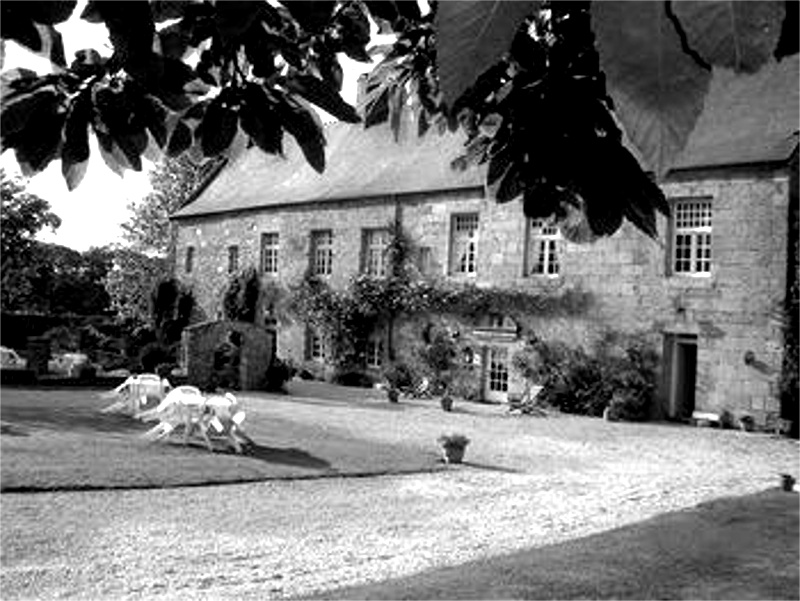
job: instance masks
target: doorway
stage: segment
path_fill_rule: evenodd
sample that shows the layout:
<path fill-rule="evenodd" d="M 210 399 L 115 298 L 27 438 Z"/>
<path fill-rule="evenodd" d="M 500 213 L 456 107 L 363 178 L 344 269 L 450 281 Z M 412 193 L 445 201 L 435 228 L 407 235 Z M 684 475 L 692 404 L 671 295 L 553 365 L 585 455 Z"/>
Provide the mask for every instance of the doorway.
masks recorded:
<path fill-rule="evenodd" d="M 484 392 L 484 400 L 494 402 L 506 402 L 509 384 L 509 380 L 508 349 L 503 347 L 489 347 L 486 349 L 487 357 L 487 361 L 483 364 L 486 366 Z"/>
<path fill-rule="evenodd" d="M 668 418 L 682 421 L 690 419 L 695 409 L 695 398 L 697 367 L 697 336 L 689 334 L 666 334 L 664 351 L 665 365 L 664 373 L 666 379 L 667 403 L 666 412 Z"/>

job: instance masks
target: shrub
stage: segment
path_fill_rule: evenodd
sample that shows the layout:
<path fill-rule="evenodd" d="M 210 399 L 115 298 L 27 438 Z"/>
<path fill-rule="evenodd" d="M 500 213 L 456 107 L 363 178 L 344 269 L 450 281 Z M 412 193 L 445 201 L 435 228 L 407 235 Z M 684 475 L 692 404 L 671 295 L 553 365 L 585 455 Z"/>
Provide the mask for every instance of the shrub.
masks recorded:
<path fill-rule="evenodd" d="M 283 359 L 276 357 L 268 369 L 266 376 L 266 390 L 274 392 L 286 392 L 286 383 L 293 378 L 298 371 L 290 359 Z"/>
<path fill-rule="evenodd" d="M 538 399 L 568 413 L 600 416 L 608 406 L 614 418 L 635 421 L 647 418 L 656 386 L 656 372 L 658 364 L 658 353 L 642 336 L 626 336 L 615 333 L 608 333 L 599 340 L 589 354 L 582 348 L 571 348 L 560 342 L 551 343 L 538 340 L 534 340 L 512 358 L 514 366 L 525 378 L 545 386 Z"/>
<path fill-rule="evenodd" d="M 229 283 L 223 298 L 223 307 L 226 318 L 233 321 L 239 321 L 255 323 L 258 312 L 258 303 L 261 289 L 258 271 L 253 267 L 249 267 L 243 272 L 234 276 Z"/>
<path fill-rule="evenodd" d="M 332 379 L 333 383 L 344 386 L 364 388 L 372 388 L 374 384 L 373 378 L 368 374 L 357 369 L 344 369 L 335 373 Z"/>
<path fill-rule="evenodd" d="M 413 389 L 416 379 L 413 370 L 408 364 L 401 362 L 396 362 L 383 370 L 383 379 L 393 388 L 402 391 L 407 391 Z"/>
<path fill-rule="evenodd" d="M 142 371 L 149 373 L 155 373 L 158 366 L 173 362 L 173 356 L 169 347 L 157 342 L 152 342 L 147 344 L 140 350 L 139 361 Z"/>

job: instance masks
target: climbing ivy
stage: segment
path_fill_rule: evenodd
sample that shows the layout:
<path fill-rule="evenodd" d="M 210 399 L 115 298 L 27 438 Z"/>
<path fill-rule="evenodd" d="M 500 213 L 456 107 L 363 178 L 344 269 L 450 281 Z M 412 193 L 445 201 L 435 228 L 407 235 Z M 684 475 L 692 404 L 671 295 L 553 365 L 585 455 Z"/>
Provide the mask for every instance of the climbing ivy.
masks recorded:
<path fill-rule="evenodd" d="M 593 298 L 589 293 L 577 290 L 534 292 L 438 281 L 423 278 L 414 265 L 414 244 L 401 227 L 391 223 L 387 256 L 389 263 L 386 277 L 380 278 L 359 274 L 352 278 L 345 290 L 335 290 L 326 281 L 308 272 L 300 281 L 290 287 L 287 295 L 289 312 L 297 318 L 318 328 L 326 337 L 333 360 L 338 365 L 362 365 L 367 338 L 377 326 L 385 326 L 390 333 L 396 319 L 433 313 L 456 316 L 473 322 L 482 316 L 490 314 L 505 315 L 518 319 L 525 316 L 566 316 L 583 314 L 589 307 Z M 390 341 L 390 359 L 394 359 Z"/>

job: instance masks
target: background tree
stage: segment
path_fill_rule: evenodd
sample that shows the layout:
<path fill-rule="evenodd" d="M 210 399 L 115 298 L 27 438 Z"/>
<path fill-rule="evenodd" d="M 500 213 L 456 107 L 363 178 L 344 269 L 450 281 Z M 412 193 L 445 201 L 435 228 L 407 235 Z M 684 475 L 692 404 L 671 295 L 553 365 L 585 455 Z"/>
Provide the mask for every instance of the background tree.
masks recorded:
<path fill-rule="evenodd" d="M 60 218 L 52 212 L 47 201 L 26 191 L 24 183 L 18 178 L 9 177 L 4 170 L 0 170 L 0 192 L 2 203 L 0 210 L 0 259 L 2 263 L 2 281 L 0 285 L 0 303 L 4 311 L 22 310 L 32 304 L 33 286 L 31 279 L 33 271 L 28 262 L 32 249 L 36 244 L 35 235 L 46 227 L 57 229 L 61 222 Z"/>
<path fill-rule="evenodd" d="M 463 162 L 489 162 L 487 180 L 499 201 L 524 196 L 526 214 L 538 216 L 574 210 L 583 212 L 595 234 L 612 234 L 625 217 L 652 236 L 655 210 L 667 210 L 660 190 L 641 173 L 643 166 L 626 150 L 616 116 L 650 168 L 662 176 L 688 138 L 702 110 L 714 68 L 728 68 L 750 74 L 769 62 L 798 52 L 797 1 L 697 2 L 498 2 L 431 1 L 425 15 L 414 0 L 253 2 L 89 1 L 80 17 L 107 27 L 114 54 L 105 58 L 93 49 L 81 50 L 67 66 L 57 25 L 70 18 L 76 0 L 31 2 L 4 0 L 0 36 L 47 55 L 58 69 L 44 77 L 20 68 L 5 76 L 1 124 L 3 148 L 13 148 L 24 173 L 36 173 L 58 158 L 69 188 L 79 184 L 89 157 L 89 129 L 97 137 L 103 158 L 113 170 L 141 169 L 141 156 L 152 150 L 209 157 L 232 155 L 250 145 L 272 154 L 282 153 L 284 132 L 294 136 L 312 168 L 325 170 L 324 132 L 312 104 L 346 122 L 359 123 L 359 113 L 341 99 L 342 72 L 338 54 L 369 63 L 370 21 L 397 35 L 397 40 L 374 70 L 364 119 L 367 126 L 388 121 L 397 133 L 403 110 L 415 110 L 419 129 L 465 126 L 470 139 Z M 606 180 L 626 184 L 609 194 Z"/>
<path fill-rule="evenodd" d="M 212 161 L 203 166 L 186 154 L 173 158 L 166 158 L 160 161 L 149 175 L 152 191 L 143 198 L 128 205 L 132 216 L 122 225 L 123 237 L 128 245 L 117 245 L 113 251 L 114 268 L 107 273 L 106 286 L 113 308 L 122 320 L 136 326 L 151 325 L 151 295 L 155 285 L 171 276 L 174 248 L 173 231 L 168 216 L 184 204 L 206 176 L 208 169 L 218 165 Z"/>

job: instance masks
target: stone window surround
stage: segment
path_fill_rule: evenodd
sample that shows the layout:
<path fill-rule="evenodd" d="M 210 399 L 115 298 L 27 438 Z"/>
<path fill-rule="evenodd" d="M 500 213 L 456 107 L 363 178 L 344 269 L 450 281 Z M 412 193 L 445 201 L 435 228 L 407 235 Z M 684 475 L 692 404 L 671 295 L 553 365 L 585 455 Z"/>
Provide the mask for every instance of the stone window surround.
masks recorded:
<path fill-rule="evenodd" d="M 237 272 L 239 268 L 239 245 L 229 245 L 227 251 L 228 249 L 228 261 L 227 270 L 228 274 L 233 274 Z"/>
<path fill-rule="evenodd" d="M 386 253 L 389 243 L 389 230 L 386 228 L 364 228 L 362 231 L 362 272 L 363 274 L 380 278 L 386 276 L 387 266 L 387 258 Z"/>
<path fill-rule="evenodd" d="M 561 256 L 563 252 L 563 238 L 558 226 L 550 224 L 547 220 L 526 218 L 525 259 L 525 276 L 532 277 L 543 277 L 556 278 L 561 276 Z"/>
<path fill-rule="evenodd" d="M 450 234 L 449 238 L 450 250 L 449 272 L 452 276 L 469 277 L 474 277 L 477 273 L 479 234 L 479 212 L 452 213 L 450 223 Z"/>
<path fill-rule="evenodd" d="M 310 243 L 311 249 L 310 257 L 311 261 L 311 270 L 314 275 L 328 276 L 332 274 L 333 250 L 333 231 L 328 228 L 323 230 L 312 230 L 311 237 Z"/>
<path fill-rule="evenodd" d="M 682 278 L 709 278 L 712 274 L 713 264 L 712 260 L 713 198 L 708 195 L 693 195 L 691 196 L 676 196 L 669 199 L 671 206 L 671 216 L 669 222 L 669 251 L 667 257 L 667 272 L 670 276 Z M 689 252 L 679 263 L 677 253 L 682 248 Z M 681 245 L 679 236 L 688 238 Z"/>
<path fill-rule="evenodd" d="M 278 232 L 265 232 L 261 234 L 261 273 L 274 275 L 278 273 L 279 265 L 280 237 Z"/>

